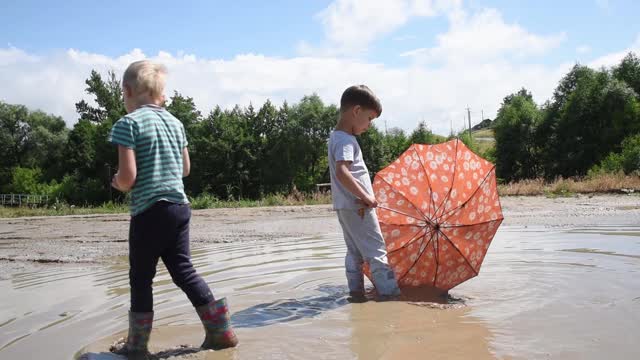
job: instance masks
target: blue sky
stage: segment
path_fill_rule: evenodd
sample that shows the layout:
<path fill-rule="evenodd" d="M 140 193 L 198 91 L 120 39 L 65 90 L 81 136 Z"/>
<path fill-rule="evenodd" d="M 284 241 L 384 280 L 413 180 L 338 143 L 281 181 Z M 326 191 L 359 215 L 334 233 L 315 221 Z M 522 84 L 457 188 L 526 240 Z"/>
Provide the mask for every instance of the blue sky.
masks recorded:
<path fill-rule="evenodd" d="M 296 45 L 299 41 L 320 42 L 324 34 L 321 25 L 314 16 L 332 2 L 324 0 L 302 1 L 284 0 L 264 1 L 155 1 L 152 9 L 146 4 L 128 1 L 91 2 L 74 0 L 60 1 L 53 6 L 51 1 L 35 0 L 12 0 L 0 13 L 0 44 L 11 45 L 35 53 L 71 48 L 114 56 L 120 55 L 136 48 L 152 54 L 162 50 L 174 53 L 181 51 L 211 58 L 231 58 L 238 54 L 249 53 L 288 57 L 297 55 Z M 640 28 L 637 17 L 640 12 L 640 2 L 629 0 L 538 1 L 476 0 L 468 2 L 470 9 L 493 8 L 499 9 L 505 18 L 539 34 L 567 33 L 568 38 L 564 46 L 542 60 L 551 63 L 571 58 L 579 46 L 589 46 L 595 56 L 615 51 L 633 42 Z M 365 59 L 387 63 L 397 63 L 399 53 L 418 47 L 433 45 L 435 35 L 447 29 L 446 18 L 428 19 L 417 18 L 377 41 Z"/>
<path fill-rule="evenodd" d="M 148 53 L 156 53 L 161 50 L 173 52 L 183 51 L 205 57 L 230 58 L 240 53 L 261 53 L 266 55 L 295 56 L 295 45 L 298 40 L 307 39 L 318 40 L 322 35 L 322 28 L 312 21 L 314 15 L 328 5 L 327 1 L 174 1 L 154 1 L 151 8 L 148 2 L 116 1 L 60 1 L 53 7 L 49 1 L 35 0 L 19 0 L 5 8 L 0 14 L 0 43 L 8 44 L 34 52 L 72 48 L 114 56 L 139 48 Z"/>
<path fill-rule="evenodd" d="M 640 10 L 640 3 L 632 0 L 544 0 L 540 1 L 502 0 L 494 1 L 478 1 L 472 2 L 479 7 L 492 7 L 500 10 L 506 19 L 519 24 L 525 28 L 535 33 L 544 34 L 563 32 L 567 33 L 567 41 L 557 52 L 546 57 L 546 61 L 560 61 L 575 54 L 575 49 L 581 46 L 590 46 L 593 55 L 598 56 L 619 50 L 632 43 L 640 30 L 640 26 L 637 20 L 637 15 Z"/>
<path fill-rule="evenodd" d="M 72 0 L 57 3 L 33 0 L 13 1 L 4 3 L 0 18 L 0 79 L 5 85 L 0 91 L 0 100 L 39 108 L 62 115 L 70 126 L 76 121 L 72 104 L 83 97 L 83 80 L 91 69 L 121 71 L 129 61 L 145 57 L 167 62 L 174 81 L 167 86 L 193 97 L 204 112 L 216 105 L 259 104 L 266 99 L 294 102 L 314 91 L 328 102 L 336 102 L 342 89 L 354 81 L 372 84 L 388 110 L 383 115 L 391 125 L 410 130 L 423 119 L 437 132 L 448 132 L 451 122 L 461 117 L 466 106 L 493 117 L 503 96 L 524 86 L 532 90 L 537 101 L 542 102 L 549 97 L 558 80 L 574 62 L 597 66 L 611 66 L 627 51 L 640 47 L 640 26 L 634 17 L 640 12 L 640 2 L 628 0 L 541 1 L 473 0 L 396 0 L 228 1 L 155 1 L 152 6 L 126 1 L 92 2 Z M 33 89 L 39 81 L 47 82 L 51 88 Z"/>

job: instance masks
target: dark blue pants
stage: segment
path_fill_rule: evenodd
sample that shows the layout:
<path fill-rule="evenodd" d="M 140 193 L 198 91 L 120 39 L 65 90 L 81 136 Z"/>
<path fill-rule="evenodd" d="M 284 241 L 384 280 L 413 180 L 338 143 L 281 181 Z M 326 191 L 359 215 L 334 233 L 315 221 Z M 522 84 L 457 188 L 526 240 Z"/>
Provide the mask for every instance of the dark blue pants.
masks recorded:
<path fill-rule="evenodd" d="M 215 300 L 208 286 L 198 274 L 191 263 L 189 241 L 189 226 L 191 211 L 189 204 L 178 204 L 160 201 L 142 213 L 132 217 L 130 225 L 129 244 L 129 251 L 131 299 L 131 312 L 149 312 L 153 311 L 152 281 L 156 273 L 157 261 L 161 258 L 176 285 L 182 289 L 194 306 L 204 305 Z"/>

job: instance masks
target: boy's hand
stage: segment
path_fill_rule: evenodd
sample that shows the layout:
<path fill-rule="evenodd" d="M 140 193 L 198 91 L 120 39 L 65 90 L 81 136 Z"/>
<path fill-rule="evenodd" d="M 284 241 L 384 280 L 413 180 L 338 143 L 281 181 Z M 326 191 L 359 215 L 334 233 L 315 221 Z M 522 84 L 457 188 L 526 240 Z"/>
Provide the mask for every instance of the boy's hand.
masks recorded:
<path fill-rule="evenodd" d="M 116 173 L 113 177 L 112 179 L 111 186 L 116 189 L 122 192 L 126 192 L 122 188 L 118 183 L 117 178 L 118 180 L 118 173 Z"/>
<path fill-rule="evenodd" d="M 372 196 L 369 196 L 366 201 L 366 205 L 370 208 L 376 208 L 378 205 L 376 198 Z"/>
<path fill-rule="evenodd" d="M 359 200 L 358 202 L 368 208 L 376 208 L 378 205 L 377 201 L 374 196 L 369 195 L 368 196 L 364 198 Z"/>

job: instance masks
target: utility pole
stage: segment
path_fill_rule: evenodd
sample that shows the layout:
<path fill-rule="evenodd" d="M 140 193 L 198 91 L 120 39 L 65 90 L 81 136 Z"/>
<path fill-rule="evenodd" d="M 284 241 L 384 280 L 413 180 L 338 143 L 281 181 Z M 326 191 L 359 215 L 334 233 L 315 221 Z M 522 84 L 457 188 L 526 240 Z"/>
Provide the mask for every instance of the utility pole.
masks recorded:
<path fill-rule="evenodd" d="M 466 111 L 467 109 L 468 119 L 468 128 L 470 135 L 471 133 L 471 122 L 470 113 L 470 109 L 467 105 Z"/>

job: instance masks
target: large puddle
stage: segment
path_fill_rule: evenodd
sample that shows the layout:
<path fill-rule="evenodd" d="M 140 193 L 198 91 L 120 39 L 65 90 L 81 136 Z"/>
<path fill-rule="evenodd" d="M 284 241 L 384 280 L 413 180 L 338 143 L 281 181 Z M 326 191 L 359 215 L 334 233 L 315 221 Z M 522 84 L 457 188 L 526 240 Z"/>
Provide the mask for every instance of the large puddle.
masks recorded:
<path fill-rule="evenodd" d="M 238 349 L 183 355 L 191 359 L 417 359 L 550 358 L 573 359 L 640 359 L 640 347 L 637 343 L 640 332 L 640 227 L 601 226 L 570 229 L 527 228 L 502 226 L 492 243 L 479 276 L 452 290 L 450 298 L 457 306 L 443 307 L 403 302 L 348 304 L 343 270 L 344 242 L 338 232 L 311 238 L 283 238 L 279 240 L 214 244 L 194 248 L 192 256 L 196 268 L 212 288 L 216 297 L 227 297 L 233 314 L 232 319 L 241 343 Z M 129 299 L 127 258 L 115 258 L 111 266 L 52 265 L 36 273 L 20 273 L 0 282 L 0 359 L 77 359 L 84 353 L 95 359 L 117 358 L 107 353 L 109 344 L 126 333 Z M 154 283 L 155 319 L 150 348 L 165 358 L 190 352 L 189 348 L 167 351 L 180 344 L 199 344 L 203 337 L 202 328 L 186 296 L 173 284 L 166 270 L 161 264 Z"/>

